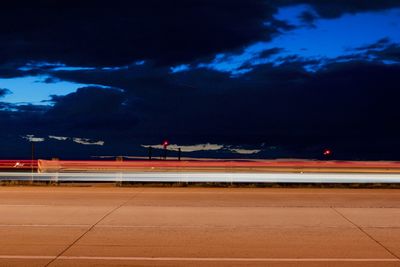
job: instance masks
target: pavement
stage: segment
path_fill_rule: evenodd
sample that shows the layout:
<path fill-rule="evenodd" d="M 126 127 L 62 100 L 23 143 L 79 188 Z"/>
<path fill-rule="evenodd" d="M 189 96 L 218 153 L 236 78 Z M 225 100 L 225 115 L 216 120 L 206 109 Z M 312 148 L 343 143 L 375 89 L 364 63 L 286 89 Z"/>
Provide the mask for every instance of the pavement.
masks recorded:
<path fill-rule="evenodd" d="M 400 190 L 396 189 L 242 188 L 201 188 L 103 187 L 25 186 L 15 187 L 0 187 L 0 266 L 281 266 L 368 266 L 400 266 Z"/>

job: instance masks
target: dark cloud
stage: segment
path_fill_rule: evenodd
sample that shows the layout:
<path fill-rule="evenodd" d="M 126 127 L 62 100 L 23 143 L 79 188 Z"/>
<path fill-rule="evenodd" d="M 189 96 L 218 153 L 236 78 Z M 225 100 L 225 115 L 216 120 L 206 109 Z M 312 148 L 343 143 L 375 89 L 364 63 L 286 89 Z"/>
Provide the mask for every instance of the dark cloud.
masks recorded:
<path fill-rule="evenodd" d="M 240 0 L 223 0 L 219 1 L 205 0 L 186 1 L 182 0 L 169 1 L 153 0 L 144 1 L 104 0 L 71 1 L 67 0 L 56 1 L 44 0 L 39 1 L 9 0 L 2 2 L 0 13 L 0 52 L 0 74 L 3 78 L 29 74 L 20 72 L 15 66 L 34 61 L 41 62 L 58 62 L 76 66 L 119 66 L 129 64 L 137 60 L 151 60 L 157 64 L 166 65 L 175 65 L 207 58 L 221 52 L 233 51 L 260 40 L 267 41 L 280 32 L 295 28 L 286 22 L 274 18 L 277 8 L 297 4 L 310 4 L 319 16 L 326 18 L 335 18 L 345 13 L 352 13 L 381 10 L 400 6 L 400 0 L 387 0 L 375 1 L 353 0 L 346 1 L 336 0 L 325 1 L 305 0 L 254 0 L 250 1 Z M 304 12 L 300 18 L 311 23 L 315 16 L 312 12 Z"/>
<path fill-rule="evenodd" d="M 368 62 L 331 63 L 317 73 L 310 73 L 304 70 L 304 65 L 309 63 L 298 60 L 278 66 L 266 64 L 257 67 L 251 72 L 242 76 L 233 78 L 226 74 L 205 69 L 200 69 L 173 74 L 166 68 L 150 68 L 138 74 L 136 68 L 110 72 L 95 70 L 88 70 L 84 72 L 58 72 L 54 74 L 56 78 L 84 83 L 93 83 L 122 88 L 123 92 L 115 90 L 87 88 L 66 96 L 54 97 L 55 106 L 46 113 L 45 119 L 51 118 L 51 125 L 61 125 L 66 132 L 77 129 L 91 136 L 96 132 L 113 137 L 114 142 L 131 139 L 140 140 L 146 143 L 158 142 L 166 137 L 171 138 L 174 143 L 187 144 L 211 142 L 236 145 L 247 144 L 257 146 L 263 143 L 284 148 L 291 153 L 299 152 L 303 156 L 309 156 L 314 147 L 320 149 L 326 146 L 332 146 L 340 150 L 345 155 L 357 155 L 363 151 L 371 156 L 386 153 L 386 157 L 393 157 L 400 145 L 395 139 L 400 133 L 400 127 L 396 124 L 400 117 L 397 107 L 397 100 L 400 96 L 396 86 L 397 77 L 400 73 L 400 67 Z"/>
<path fill-rule="evenodd" d="M 400 46 L 396 44 L 391 44 L 386 47 L 380 50 L 373 50 L 373 49 L 366 52 L 367 55 L 371 55 L 376 57 L 381 60 L 385 60 L 392 61 L 399 63 L 400 61 Z"/>
<path fill-rule="evenodd" d="M 38 105 L 28 104 L 25 104 L 21 105 L 13 105 L 12 108 L 14 110 L 17 112 L 22 113 L 35 113 L 38 115 L 42 116 L 44 112 L 48 111 L 50 108 L 50 106 L 46 105 Z"/>
<path fill-rule="evenodd" d="M 18 64 L 11 64 L 9 63 L 7 64 L 0 61 L 0 78 L 10 78 L 14 77 L 23 76 L 23 74 L 17 69 L 21 66 Z M 1 55 L 1 51 L 0 53 Z"/>
<path fill-rule="evenodd" d="M 46 123 L 50 125 L 58 125 L 70 134 L 77 134 L 81 132 L 95 134 L 99 129 L 105 132 L 111 132 L 131 129 L 136 123 L 135 115 L 130 113 L 126 109 L 124 105 L 124 94 L 121 90 L 109 89 L 94 87 L 79 88 L 76 92 L 63 96 L 52 96 L 51 100 L 54 104 L 43 116 Z"/>
<path fill-rule="evenodd" d="M 169 138 L 171 142 L 180 144 L 213 143 L 240 145 L 257 148 L 262 144 L 278 147 L 280 152 L 288 156 L 314 157 L 324 147 L 332 147 L 341 158 L 375 157 L 396 158 L 400 143 L 397 138 L 400 134 L 400 113 L 397 108 L 400 95 L 396 85 L 400 71 L 400 67 L 362 61 L 354 61 L 346 63 L 332 63 L 316 73 L 310 73 L 304 70 L 305 63 L 299 60 L 277 66 L 266 64 L 258 66 L 251 72 L 233 79 L 227 74 L 205 69 L 198 69 L 172 74 L 168 68 L 143 67 L 141 73 L 137 67 L 114 71 L 89 70 L 83 71 L 61 71 L 52 73 L 56 78 L 84 83 L 92 83 L 120 88 L 124 90 L 95 87 L 84 88 L 65 96 L 53 96 L 54 107 L 40 107 L 34 112 L 27 107 L 18 107 L 17 111 L 3 111 L 0 118 L 2 124 L 10 126 L 8 133 L 23 134 L 74 136 L 105 140 L 105 145 L 99 151 L 114 153 L 123 153 L 129 143 L 133 148 L 141 143 L 157 143 L 164 138 Z M 88 153 L 95 148 L 86 148 Z"/>
<path fill-rule="evenodd" d="M 310 27 L 315 27 L 314 22 L 318 17 L 313 12 L 307 11 L 303 11 L 299 16 L 300 20 L 307 25 L 312 26 Z"/>
<path fill-rule="evenodd" d="M 8 89 L 4 88 L 0 88 L 0 98 L 3 97 L 8 94 L 13 93 Z"/>
<path fill-rule="evenodd" d="M 382 38 L 376 42 L 371 44 L 359 47 L 351 51 L 362 52 L 356 54 L 345 56 L 341 56 L 340 59 L 359 59 L 379 61 L 388 61 L 396 63 L 400 63 L 400 45 L 396 43 L 391 42 L 390 38 Z"/>
<path fill-rule="evenodd" d="M 335 18 L 339 17 L 344 14 L 348 13 L 352 14 L 369 11 L 379 11 L 396 7 L 400 7 L 400 0 L 381 0 L 377 1 L 355 0 L 277 0 L 272 2 L 277 6 L 286 6 L 298 4 L 308 4 L 314 8 L 318 15 L 324 18 Z"/>
<path fill-rule="evenodd" d="M 27 70 L 21 70 L 25 65 L 24 61 L 18 62 L 19 61 L 18 57 L 15 57 L 15 62 L 12 62 L 14 61 L 10 59 L 10 61 L 6 62 L 1 62 L 1 59 L 0 62 L 0 78 L 11 78 L 29 76 L 34 76 L 39 75 L 49 70 L 42 67 L 40 67 L 36 66 L 31 69 Z M 2 53 L 0 50 L 0 58 Z M 1 35 L 0 38 L 1 40 Z"/>
<path fill-rule="evenodd" d="M 267 40 L 281 28 L 289 27 L 285 22 L 272 20 L 275 9 L 262 0 L 245 1 L 241 0 L 163 1 L 152 0 L 142 1 L 103 0 L 73 1 L 68 0 L 54 1 L 46 0 L 33 2 L 29 1 L 3 1 L 0 11 L 0 24 L 4 26 L 0 30 L 0 63 L 32 60 L 36 61 L 61 62 L 69 65 L 102 66 L 122 65 L 129 64 L 137 60 L 148 59 L 160 64 L 176 64 L 193 60 L 227 50 L 239 48 L 252 42 L 260 40 Z M 271 20 L 274 25 L 265 26 L 265 20 Z"/>
<path fill-rule="evenodd" d="M 367 45 L 363 46 L 357 48 L 356 51 L 369 50 L 382 49 L 389 45 L 391 43 L 389 38 L 385 37 L 372 44 Z"/>
<path fill-rule="evenodd" d="M 54 140 L 42 142 L 42 155 L 49 155 L 59 148 L 57 153 L 74 155 L 78 150 L 82 157 L 101 154 L 143 154 L 139 144 L 157 143 L 168 137 L 172 143 L 183 144 L 214 143 L 248 148 L 275 147 L 274 152 L 261 152 L 258 156 L 314 157 L 322 148 L 331 147 L 340 158 L 398 158 L 400 128 L 398 124 L 400 113 L 397 108 L 400 94 L 396 86 L 400 71 L 400 65 L 384 65 L 381 60 L 399 61 L 399 47 L 386 38 L 355 50 L 353 55 L 340 56 L 332 61 L 306 60 L 297 54 L 279 58 L 276 62 L 286 62 L 277 66 L 271 63 L 254 66 L 246 74 L 234 76 L 205 68 L 196 68 L 196 64 L 223 52 L 227 57 L 235 51 L 243 51 L 245 45 L 258 41 L 267 41 L 276 34 L 293 29 L 292 24 L 272 18 L 279 7 L 302 3 L 313 5 L 316 13 L 303 13 L 300 18 L 305 22 L 312 23 L 316 15 L 325 18 L 335 18 L 343 14 L 379 10 L 398 6 L 399 1 L 283 1 L 154 1 L 53 1 L 43 0 L 33 2 L 13 1 L 5 2 L 0 11 L 0 23 L 5 26 L 0 29 L 0 76 L 6 78 L 28 75 L 45 75 L 47 83 L 63 81 L 98 85 L 81 88 L 65 96 L 53 95 L 49 103 L 41 105 L 19 105 L 0 102 L 0 125 L 7 125 L 7 131 L 0 132 L 3 155 L 14 155 L 15 151 L 23 151 L 26 141 L 19 136 L 29 134 L 40 136 L 52 135 L 105 140 L 105 146 L 80 148 L 78 144 L 69 144 Z M 271 48 L 260 54 L 259 58 L 267 58 L 285 51 L 280 48 Z M 172 73 L 170 67 L 182 63 L 191 63 L 187 71 Z M 93 69 L 66 70 L 56 69 L 64 66 L 93 66 Z M 319 65 L 316 72 L 305 71 L 307 65 Z M 102 66 L 126 66 L 104 70 Z M 137 60 L 146 60 L 142 65 L 131 64 Z M 7 89 L 0 89 L 0 98 L 7 93 Z"/>
<path fill-rule="evenodd" d="M 278 31 L 282 32 L 284 31 L 288 31 L 292 30 L 296 28 L 297 27 L 291 24 L 286 21 L 277 19 L 271 19 L 268 24 L 268 25 L 272 26 L 272 28 L 277 30 Z"/>
<path fill-rule="evenodd" d="M 271 56 L 279 53 L 283 51 L 285 49 L 279 48 L 273 48 L 265 50 L 259 54 L 259 57 L 262 58 L 267 58 Z"/>

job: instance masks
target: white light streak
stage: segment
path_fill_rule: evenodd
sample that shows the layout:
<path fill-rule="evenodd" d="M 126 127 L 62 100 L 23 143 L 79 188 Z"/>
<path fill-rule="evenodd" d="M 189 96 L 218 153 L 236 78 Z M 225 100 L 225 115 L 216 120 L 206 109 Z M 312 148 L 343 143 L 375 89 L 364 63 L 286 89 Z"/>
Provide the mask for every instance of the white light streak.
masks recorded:
<path fill-rule="evenodd" d="M 103 141 L 92 141 L 91 139 L 85 138 L 80 138 L 74 137 L 73 140 L 73 142 L 78 143 L 84 145 L 96 145 L 103 146 L 105 142 Z"/>
<path fill-rule="evenodd" d="M 52 139 L 59 140 L 60 141 L 64 141 L 69 139 L 69 137 L 59 136 L 49 135 L 48 137 Z"/>
<path fill-rule="evenodd" d="M 26 135 L 21 137 L 31 142 L 41 142 L 45 141 L 45 138 L 37 137 L 36 137 L 33 135 Z"/>
<path fill-rule="evenodd" d="M 217 172 L 198 173 L 194 172 L 140 172 L 118 173 L 39 173 L 17 172 L 4 172 L 0 174 L 0 180 L 15 180 L 22 181 L 26 180 L 43 181 L 74 181 L 97 182 L 204 182 L 249 183 L 400 183 L 400 174 L 376 173 L 257 173 L 227 172 L 223 173 Z"/>

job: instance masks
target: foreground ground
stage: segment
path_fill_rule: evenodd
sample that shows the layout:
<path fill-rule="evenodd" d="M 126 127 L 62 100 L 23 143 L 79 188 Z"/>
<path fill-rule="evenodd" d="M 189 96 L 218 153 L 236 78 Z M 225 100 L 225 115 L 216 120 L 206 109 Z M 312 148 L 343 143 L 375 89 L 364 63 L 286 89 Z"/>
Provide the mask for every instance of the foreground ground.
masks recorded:
<path fill-rule="evenodd" d="M 276 189 L 258 188 L 130 188 L 100 187 L 0 187 L 0 266 L 372 266 L 400 266 L 400 189 Z"/>

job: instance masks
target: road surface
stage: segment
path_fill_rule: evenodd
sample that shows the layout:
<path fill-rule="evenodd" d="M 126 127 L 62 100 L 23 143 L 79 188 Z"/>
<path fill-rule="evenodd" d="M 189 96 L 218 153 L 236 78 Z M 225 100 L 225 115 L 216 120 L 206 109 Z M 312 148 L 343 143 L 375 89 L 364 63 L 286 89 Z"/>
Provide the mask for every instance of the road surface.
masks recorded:
<path fill-rule="evenodd" d="M 25 187 L 0 187 L 0 266 L 312 266 L 400 266 L 400 190 L 368 189 L 301 189 L 229 188 L 123 188 L 102 186 L 94 187 Z"/>

